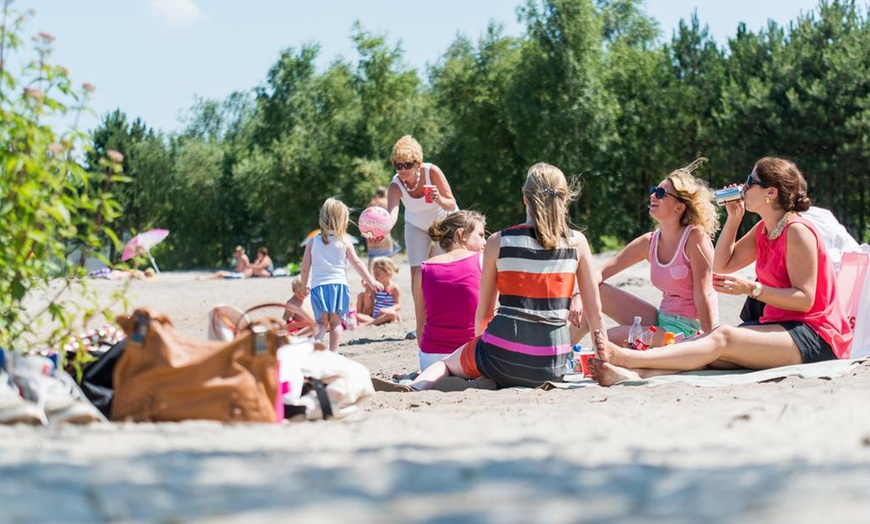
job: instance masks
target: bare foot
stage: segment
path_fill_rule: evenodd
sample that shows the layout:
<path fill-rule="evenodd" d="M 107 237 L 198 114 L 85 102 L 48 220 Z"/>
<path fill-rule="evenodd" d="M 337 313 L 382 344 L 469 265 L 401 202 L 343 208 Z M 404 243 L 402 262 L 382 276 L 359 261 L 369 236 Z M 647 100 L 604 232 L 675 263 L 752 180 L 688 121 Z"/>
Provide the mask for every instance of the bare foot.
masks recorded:
<path fill-rule="evenodd" d="M 640 380 L 641 378 L 638 374 L 625 368 L 619 367 L 596 358 L 591 358 L 590 363 L 591 377 L 598 382 L 600 386 L 608 387 L 623 381 L 630 380 Z"/>
<path fill-rule="evenodd" d="M 624 348 L 622 348 L 606 339 L 603 333 L 599 330 L 595 330 L 593 334 L 593 345 L 596 351 L 597 357 L 605 362 L 607 362 L 618 365 L 622 362 L 622 356 L 625 351 L 631 351 Z"/>

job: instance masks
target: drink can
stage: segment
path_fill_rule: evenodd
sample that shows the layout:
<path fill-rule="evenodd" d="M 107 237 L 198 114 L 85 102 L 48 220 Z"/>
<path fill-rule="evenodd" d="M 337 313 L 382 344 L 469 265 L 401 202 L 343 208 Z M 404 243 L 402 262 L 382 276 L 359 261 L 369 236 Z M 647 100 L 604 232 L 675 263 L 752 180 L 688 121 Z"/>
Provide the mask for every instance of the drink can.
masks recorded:
<path fill-rule="evenodd" d="M 734 187 L 724 188 L 714 191 L 714 197 L 716 204 L 721 206 L 726 204 L 726 203 L 743 199 L 742 186 L 736 186 Z"/>

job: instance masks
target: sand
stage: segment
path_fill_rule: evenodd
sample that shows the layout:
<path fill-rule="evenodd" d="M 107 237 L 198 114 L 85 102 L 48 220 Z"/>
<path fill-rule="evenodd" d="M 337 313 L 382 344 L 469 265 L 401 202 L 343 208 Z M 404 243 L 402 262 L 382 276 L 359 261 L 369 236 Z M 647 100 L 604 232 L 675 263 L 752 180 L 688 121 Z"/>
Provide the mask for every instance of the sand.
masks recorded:
<path fill-rule="evenodd" d="M 0 522 L 200 521 L 247 522 L 271 521 L 434 522 L 702 522 L 865 522 L 870 512 L 870 379 L 870 366 L 863 364 L 835 379 L 785 379 L 778 382 L 711 388 L 682 384 L 547 391 L 520 389 L 376 394 L 355 417 L 339 421 L 227 426 L 209 422 L 170 424 L 107 424 L 84 427 L 37 428 L 0 426 Z M 132 282 L 129 294 L 132 306 L 147 306 L 167 314 L 179 330 L 193 337 L 205 338 L 207 310 L 220 302 L 242 307 L 289 298 L 290 279 L 199 281 L 204 272 L 161 273 L 153 282 Z M 406 301 L 404 324 L 359 329 L 346 334 L 341 351 L 380 376 L 415 369 L 417 346 L 404 335 L 414 328 L 413 307 Z M 647 281 L 648 268 L 639 264 L 613 281 L 654 303 L 660 297 Z M 723 323 L 736 323 L 741 299 L 722 296 L 719 307 Z M 398 281 L 410 297 L 408 266 L 402 263 Z M 105 294 L 122 283 L 95 280 L 98 290 Z M 359 279 L 351 274 L 352 288 L 359 290 Z"/>

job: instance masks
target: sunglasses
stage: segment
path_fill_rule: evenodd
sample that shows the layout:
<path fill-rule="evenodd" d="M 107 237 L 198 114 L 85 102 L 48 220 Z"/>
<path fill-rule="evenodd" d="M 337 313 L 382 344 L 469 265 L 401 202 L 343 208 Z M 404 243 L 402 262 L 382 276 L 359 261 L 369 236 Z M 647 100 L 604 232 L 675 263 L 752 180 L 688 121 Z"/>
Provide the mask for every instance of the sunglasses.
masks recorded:
<path fill-rule="evenodd" d="M 652 195 L 654 194 L 658 200 L 664 199 L 666 195 L 671 196 L 681 202 L 684 200 L 681 197 L 673 193 L 667 192 L 665 188 L 658 186 L 650 186 L 649 190 L 649 194 Z"/>
<path fill-rule="evenodd" d="M 759 179 L 754 178 L 751 172 L 747 177 L 745 182 L 744 191 L 749 189 L 754 185 L 758 185 L 764 188 L 770 187 L 768 186 L 770 185 L 764 182 Z"/>
<path fill-rule="evenodd" d="M 416 166 L 416 162 L 399 162 L 394 164 L 396 169 L 399 170 L 406 170 L 411 169 Z"/>

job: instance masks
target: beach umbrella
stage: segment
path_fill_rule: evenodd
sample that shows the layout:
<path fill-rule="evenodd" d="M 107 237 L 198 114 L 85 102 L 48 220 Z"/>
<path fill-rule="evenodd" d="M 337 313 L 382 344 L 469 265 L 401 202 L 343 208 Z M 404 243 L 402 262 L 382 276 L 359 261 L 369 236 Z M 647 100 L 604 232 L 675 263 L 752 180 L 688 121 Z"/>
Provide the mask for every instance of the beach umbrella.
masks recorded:
<path fill-rule="evenodd" d="M 165 239 L 169 235 L 169 230 L 163 229 L 153 229 L 138 234 L 127 243 L 122 254 L 122 261 L 126 261 L 132 258 L 143 254 L 147 254 L 153 267 L 158 274 L 159 269 L 154 259 L 150 253 L 150 249 Z"/>

